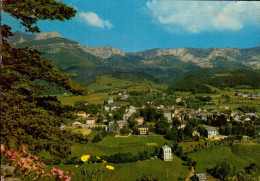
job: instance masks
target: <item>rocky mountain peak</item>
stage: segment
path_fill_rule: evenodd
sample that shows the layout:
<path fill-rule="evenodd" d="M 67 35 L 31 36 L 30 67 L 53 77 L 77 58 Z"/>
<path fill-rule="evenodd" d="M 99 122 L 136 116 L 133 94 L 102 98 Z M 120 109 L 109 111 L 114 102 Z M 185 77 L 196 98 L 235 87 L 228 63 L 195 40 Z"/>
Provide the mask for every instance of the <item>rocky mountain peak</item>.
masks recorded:
<path fill-rule="evenodd" d="M 59 38 L 63 37 L 56 31 L 52 31 L 54 32 L 45 32 L 37 34 L 35 34 L 35 40 L 39 40 L 51 38 L 61 37 Z"/>
<path fill-rule="evenodd" d="M 62 36 L 56 31 L 52 31 L 54 32 L 46 32 L 35 34 L 27 34 L 20 32 L 14 32 L 13 34 L 14 36 L 9 37 L 8 40 L 10 43 L 15 44 L 23 43 L 23 42 L 35 40 L 42 40 L 50 38 L 62 38 Z"/>
<path fill-rule="evenodd" d="M 123 56 L 127 53 L 125 52 L 120 50 L 120 49 L 110 46 L 93 47 L 88 46 L 85 46 L 81 48 L 86 52 L 98 57 L 105 58 L 103 59 L 111 57 L 115 55 L 121 55 Z"/>

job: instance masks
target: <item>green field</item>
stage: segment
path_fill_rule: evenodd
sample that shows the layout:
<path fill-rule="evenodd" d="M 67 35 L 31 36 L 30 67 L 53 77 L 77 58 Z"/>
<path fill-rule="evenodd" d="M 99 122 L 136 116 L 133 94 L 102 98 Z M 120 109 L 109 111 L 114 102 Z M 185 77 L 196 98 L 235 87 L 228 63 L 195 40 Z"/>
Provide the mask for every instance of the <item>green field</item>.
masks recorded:
<path fill-rule="evenodd" d="M 187 155 L 197 162 L 196 168 L 196 172 L 204 172 L 205 174 L 207 168 L 212 168 L 216 166 L 216 164 L 224 161 L 228 163 L 232 166 L 236 167 L 237 172 L 243 170 L 243 168 L 253 162 L 257 164 L 258 169 L 256 174 L 260 175 L 259 165 L 260 161 L 260 144 L 256 141 L 247 142 L 236 144 L 232 146 L 224 146 L 202 149 L 196 152 L 190 153 Z M 159 159 L 141 161 L 117 164 L 109 164 L 114 166 L 115 168 L 114 172 L 109 172 L 109 175 L 106 180 L 120 181 L 122 180 L 129 181 L 133 181 L 140 177 L 145 173 L 152 173 L 153 176 L 157 176 L 161 180 L 178 180 L 178 178 L 186 178 L 190 171 L 189 167 L 184 165 L 182 160 L 174 154 L 172 162 L 164 162 Z M 136 154 L 144 149 L 149 149 L 149 146 L 146 146 L 147 143 L 156 143 L 160 146 L 164 144 L 167 141 L 161 136 L 155 136 L 141 137 L 133 136 L 125 138 L 116 138 L 112 136 L 106 137 L 103 141 L 93 144 L 94 143 L 84 144 L 76 144 L 72 146 L 72 156 L 79 156 L 87 154 L 98 156 L 115 154 L 121 152 L 129 152 Z M 80 174 L 80 168 L 76 168 L 75 165 L 60 165 L 55 167 L 57 167 L 65 170 L 69 168 L 74 172 Z M 191 142 L 184 142 L 182 146 L 186 147 L 190 146 Z M 76 176 L 74 175 L 72 180 L 77 180 Z M 202 143 L 203 139 L 198 142 L 195 143 Z M 168 171 L 168 179 L 167 178 L 167 169 Z M 50 170 L 52 166 L 48 166 Z"/>
<path fill-rule="evenodd" d="M 107 136 L 100 142 L 96 143 L 80 144 L 76 144 L 72 146 L 72 156 L 78 156 L 82 155 L 87 154 L 98 156 L 105 156 L 114 154 L 119 153 L 125 153 L 130 152 L 136 155 L 139 151 L 143 151 L 145 149 L 149 149 L 149 146 L 145 143 L 155 143 L 155 145 L 161 146 L 168 141 L 163 138 L 163 136 L 135 136 L 116 138 L 113 136 Z"/>
<path fill-rule="evenodd" d="M 184 152 L 188 152 L 192 150 L 198 145 L 203 145 L 205 144 L 205 140 L 203 139 L 198 140 L 200 141 L 188 141 L 190 140 L 180 142 L 179 144 L 183 149 Z"/>
<path fill-rule="evenodd" d="M 112 147 L 116 147 L 128 145 L 144 145 L 147 143 L 157 143 L 158 145 L 162 145 L 168 141 L 164 139 L 163 136 L 157 135 L 155 136 L 132 136 L 125 138 L 116 138 L 112 136 L 110 136 L 106 137 L 103 141 L 98 143 L 98 145 L 103 146 Z"/>
<path fill-rule="evenodd" d="M 154 176 L 160 177 L 160 180 L 172 180 L 176 180 L 180 177 L 185 179 L 190 171 L 188 167 L 184 165 L 182 160 L 175 156 L 172 162 L 165 162 L 159 159 L 141 161 L 129 163 L 113 164 L 115 169 L 109 176 L 108 180 L 119 181 L 123 180 L 128 181 L 133 181 L 142 176 L 143 173 L 150 173 Z M 103 141 L 97 143 L 81 144 L 76 144 L 72 146 L 72 156 L 79 156 L 88 154 L 96 156 L 102 156 L 114 154 L 118 153 L 129 152 L 136 154 L 140 151 L 151 148 L 151 146 L 146 146 L 152 143 L 161 146 L 168 141 L 161 136 L 157 135 L 152 136 L 133 136 L 121 138 L 116 138 L 113 136 L 109 136 L 105 137 Z M 75 168 L 75 165 L 60 165 L 56 167 L 58 167 L 65 170 L 69 168 L 74 172 L 79 174 L 79 168 Z M 73 176 L 73 180 L 77 180 L 76 176 Z M 168 171 L 168 179 L 167 178 L 167 169 Z"/>
<path fill-rule="evenodd" d="M 235 96 L 236 91 L 237 92 L 242 92 L 240 93 L 246 92 L 251 93 L 256 92 L 260 92 L 260 89 L 239 89 L 229 88 L 229 90 L 221 90 L 212 86 L 208 86 L 213 90 L 215 90 L 219 93 L 217 94 L 195 94 L 195 95 L 190 92 L 184 92 L 176 91 L 174 95 L 186 97 L 187 96 L 195 97 L 196 96 L 209 96 L 213 99 L 210 101 L 214 102 L 218 102 L 221 101 L 221 104 L 219 105 L 205 105 L 201 108 L 204 109 L 211 109 L 222 110 L 226 107 L 230 108 L 231 107 L 232 107 L 234 111 L 236 107 L 237 108 L 243 105 L 250 106 L 255 106 L 257 110 L 258 113 L 260 113 L 260 98 L 255 98 L 251 99 L 245 98 L 239 96 Z M 228 103 L 225 102 L 225 98 L 222 98 L 222 95 L 226 95 L 230 96 L 230 102 Z"/>
<path fill-rule="evenodd" d="M 98 94 L 94 94 L 85 96 L 75 96 L 63 95 L 59 95 L 57 96 L 59 100 L 60 100 L 63 105 L 69 105 L 74 106 L 75 102 L 78 101 L 87 101 L 91 104 L 103 104 L 105 99 L 106 101 L 109 97 L 108 93 L 96 93 Z"/>
<path fill-rule="evenodd" d="M 109 75 L 103 75 L 105 76 L 100 76 L 96 78 L 95 82 L 89 85 L 88 88 L 93 91 L 106 90 L 107 90 L 107 92 L 114 90 L 117 91 L 121 90 L 122 91 L 127 90 L 125 91 L 130 91 L 134 90 L 137 91 L 150 90 L 150 88 L 161 90 L 167 88 L 167 86 L 163 84 L 157 84 L 153 82 L 145 80 L 144 81 L 140 80 L 136 81 L 125 79 L 121 79 L 112 77 Z"/>
<path fill-rule="evenodd" d="M 153 89 L 154 90 L 160 91 L 164 90 L 168 87 L 167 86 L 163 84 L 156 84 L 152 82 L 148 81 L 139 82 L 127 80 L 125 79 L 117 79 L 107 76 L 103 76 L 99 78 L 98 78 L 96 82 L 88 86 L 89 90 L 91 93 L 91 95 L 83 96 L 61 95 L 56 95 L 63 105 L 69 105 L 73 106 L 77 101 L 87 101 L 91 104 L 103 104 L 105 100 L 109 100 L 107 99 L 112 96 L 108 94 L 111 92 L 115 92 L 134 91 L 145 91 Z M 123 105 L 128 104 L 128 103 L 121 101 L 117 102 L 115 102 L 115 103 Z M 105 90 L 105 92 L 99 93 L 95 93 L 95 91 L 99 91 L 101 90 Z M 115 98 L 118 95 L 114 95 Z"/>
<path fill-rule="evenodd" d="M 224 162 L 224 161 L 228 163 L 234 167 L 236 167 L 236 170 L 243 170 L 243 168 L 253 162 L 257 164 L 258 169 L 257 170 L 257 175 L 260 175 L 260 150 L 260 144 L 256 142 L 246 142 L 248 143 L 235 144 L 237 145 L 229 146 L 223 146 L 203 149 L 193 153 L 188 154 L 191 158 L 197 162 L 196 169 L 197 172 L 206 172 L 206 169 L 215 167 L 217 163 Z"/>
<path fill-rule="evenodd" d="M 134 181 L 145 173 L 150 173 L 155 177 L 159 177 L 159 181 L 174 181 L 179 179 L 177 178 L 186 178 L 189 173 L 190 172 L 189 167 L 183 165 L 183 161 L 179 158 L 175 156 L 172 162 L 165 162 L 159 159 L 141 161 L 129 163 L 114 164 L 110 164 L 108 165 L 113 165 L 115 169 L 114 171 L 109 171 L 108 174 L 104 180 L 107 181 Z M 57 167 L 62 169 L 66 171 L 68 169 L 70 169 L 76 174 L 72 176 L 72 181 L 76 181 L 78 180 L 77 176 L 75 176 L 80 174 L 80 168 L 76 168 L 75 165 L 65 165 L 51 166 L 52 165 L 48 166 L 47 170 L 49 170 L 53 167 Z M 168 173 L 168 180 L 167 177 L 167 171 Z"/>
<path fill-rule="evenodd" d="M 117 79 L 112 77 L 108 75 L 103 76 L 97 77 L 95 82 L 88 86 L 89 89 L 93 90 L 97 90 L 112 89 L 118 89 L 122 87 L 134 86 L 138 85 L 134 82 L 129 80 L 123 79 Z"/>
<path fill-rule="evenodd" d="M 160 181 L 169 180 L 167 181 L 174 181 L 179 179 L 177 178 L 186 178 L 190 171 L 188 167 L 181 164 L 184 162 L 179 158 L 175 156 L 174 157 L 172 162 L 165 162 L 159 159 L 146 161 L 141 161 L 132 163 L 128 163 L 120 164 L 115 165 L 116 169 L 115 168 L 115 173 L 111 176 L 111 180 L 116 181 L 122 181 L 120 180 L 129 181 L 134 181 L 145 173 L 150 173 L 154 176 L 158 176 Z M 168 180 L 167 178 L 167 170 L 168 172 Z"/>

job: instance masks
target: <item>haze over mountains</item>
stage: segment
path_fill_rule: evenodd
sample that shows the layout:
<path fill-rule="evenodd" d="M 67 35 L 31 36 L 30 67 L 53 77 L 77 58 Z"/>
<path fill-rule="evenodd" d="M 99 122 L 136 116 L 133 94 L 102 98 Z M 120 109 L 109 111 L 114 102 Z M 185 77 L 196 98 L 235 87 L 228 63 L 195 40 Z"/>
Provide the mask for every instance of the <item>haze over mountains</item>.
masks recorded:
<path fill-rule="evenodd" d="M 213 48 L 205 49 L 188 48 L 170 49 L 154 49 L 137 52 L 125 52 L 115 47 L 107 46 L 97 47 L 83 46 L 76 42 L 63 37 L 57 32 L 34 34 L 30 35 L 19 32 L 15 32 L 13 37 L 8 38 L 10 43 L 18 47 L 28 47 L 37 49 L 46 53 L 44 56 L 49 59 L 53 59 L 53 62 L 59 69 L 68 73 L 72 73 L 76 75 L 78 80 L 85 82 L 85 79 L 89 80 L 97 76 L 111 73 L 117 71 L 136 72 L 140 72 L 159 78 L 180 75 L 191 70 L 194 70 L 204 68 L 239 68 L 260 69 L 260 47 L 249 48 L 245 49 L 228 48 L 224 49 Z"/>

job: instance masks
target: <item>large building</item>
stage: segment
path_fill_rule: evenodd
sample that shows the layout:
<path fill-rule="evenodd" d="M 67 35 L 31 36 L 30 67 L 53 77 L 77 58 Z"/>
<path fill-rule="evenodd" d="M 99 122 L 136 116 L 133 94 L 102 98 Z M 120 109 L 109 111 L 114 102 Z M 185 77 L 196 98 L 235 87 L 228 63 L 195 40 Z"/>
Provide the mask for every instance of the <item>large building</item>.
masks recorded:
<path fill-rule="evenodd" d="M 96 121 L 96 118 L 94 117 L 87 117 L 86 120 L 86 124 L 89 125 L 94 125 Z"/>
<path fill-rule="evenodd" d="M 212 127 L 208 127 L 207 129 L 206 127 L 207 133 L 207 137 L 209 138 L 213 138 L 213 139 L 217 138 L 217 133 L 218 133 L 216 129 L 217 128 Z"/>
<path fill-rule="evenodd" d="M 143 124 L 144 125 L 140 125 L 139 124 L 138 129 L 141 135 L 147 135 L 148 133 L 149 128 L 148 127 L 147 125 Z"/>
<path fill-rule="evenodd" d="M 164 145 L 162 148 L 162 155 L 161 156 L 164 161 L 172 161 L 173 157 L 172 156 L 172 150 L 168 145 Z"/>
<path fill-rule="evenodd" d="M 165 110 L 164 112 L 163 110 L 164 117 L 167 118 L 168 122 L 171 122 L 172 118 L 172 114 L 170 110 Z"/>

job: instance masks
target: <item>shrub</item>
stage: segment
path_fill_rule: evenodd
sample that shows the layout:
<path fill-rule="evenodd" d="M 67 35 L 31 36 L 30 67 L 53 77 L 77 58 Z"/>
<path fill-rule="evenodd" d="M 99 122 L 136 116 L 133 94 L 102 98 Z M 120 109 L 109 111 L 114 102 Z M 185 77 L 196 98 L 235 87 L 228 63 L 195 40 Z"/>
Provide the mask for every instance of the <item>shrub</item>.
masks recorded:
<path fill-rule="evenodd" d="M 50 159 L 44 159 L 43 162 L 47 165 L 59 165 L 61 163 L 61 159 L 58 157 L 54 157 Z"/>
<path fill-rule="evenodd" d="M 103 140 L 103 138 L 102 134 L 97 134 L 93 139 L 92 141 L 93 143 L 98 142 Z"/>

